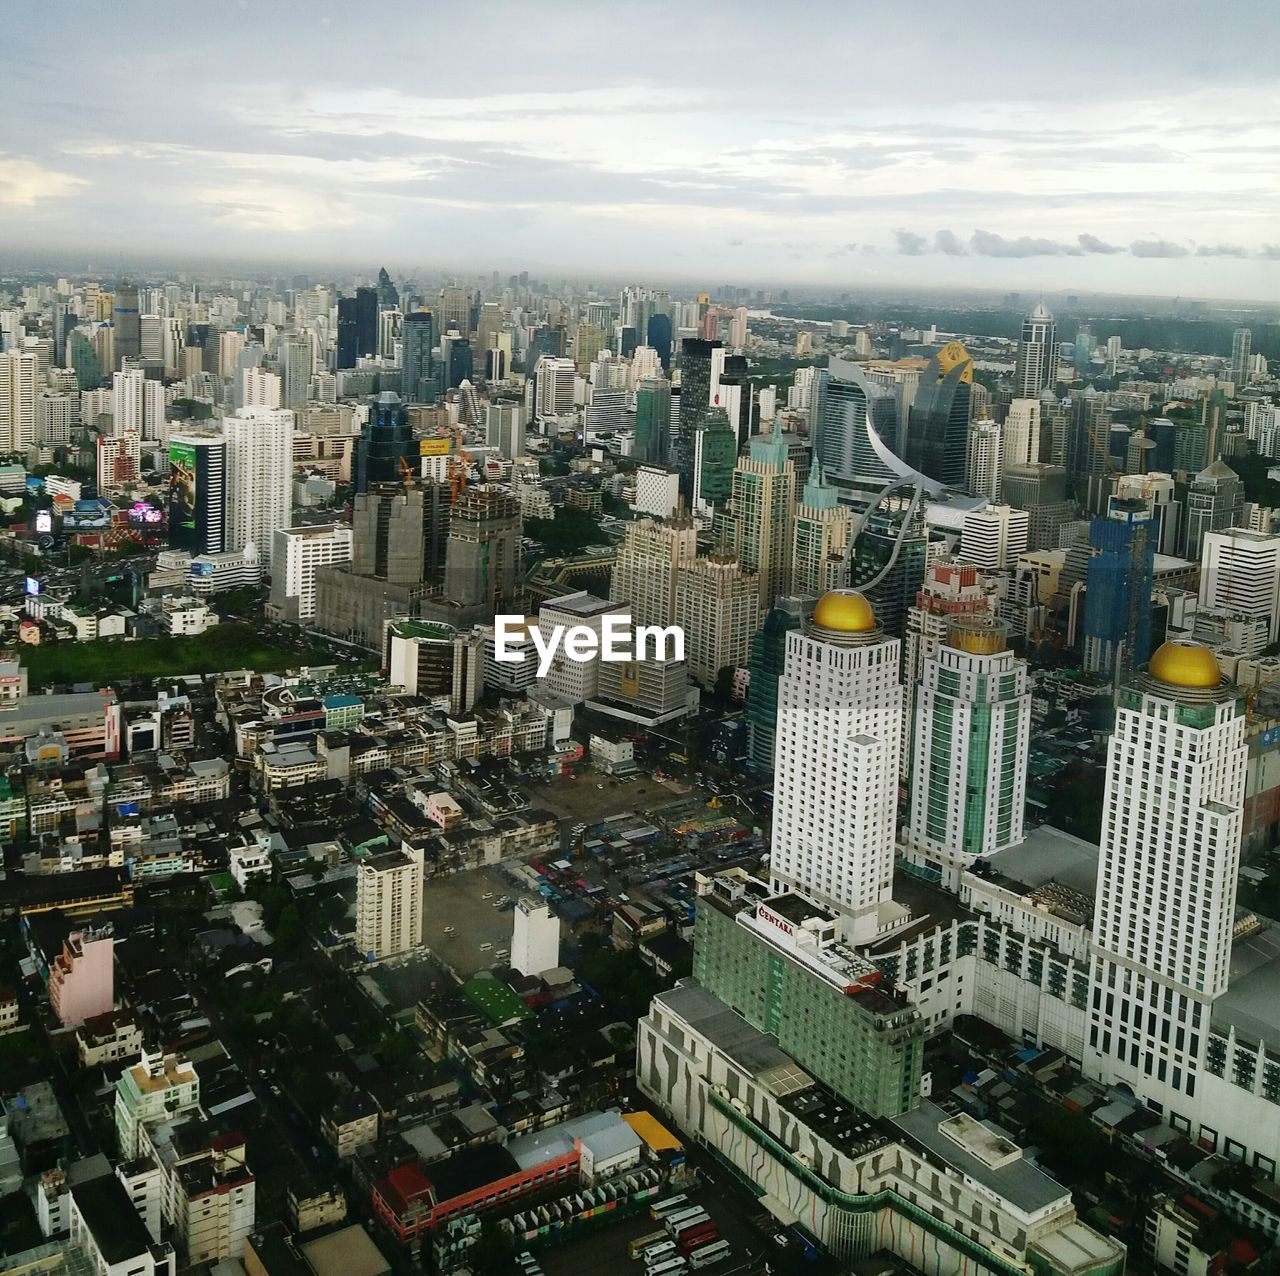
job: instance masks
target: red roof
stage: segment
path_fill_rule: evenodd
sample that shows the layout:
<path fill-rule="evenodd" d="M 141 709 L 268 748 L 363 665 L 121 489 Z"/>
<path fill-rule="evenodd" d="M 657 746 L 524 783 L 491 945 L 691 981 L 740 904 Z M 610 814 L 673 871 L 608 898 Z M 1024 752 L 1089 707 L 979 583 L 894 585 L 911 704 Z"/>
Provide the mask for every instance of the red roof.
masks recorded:
<path fill-rule="evenodd" d="M 410 1163 L 394 1169 L 377 1186 L 377 1190 L 384 1200 L 399 1214 L 404 1214 L 417 1199 L 432 1192 L 432 1185 L 416 1164 Z"/>

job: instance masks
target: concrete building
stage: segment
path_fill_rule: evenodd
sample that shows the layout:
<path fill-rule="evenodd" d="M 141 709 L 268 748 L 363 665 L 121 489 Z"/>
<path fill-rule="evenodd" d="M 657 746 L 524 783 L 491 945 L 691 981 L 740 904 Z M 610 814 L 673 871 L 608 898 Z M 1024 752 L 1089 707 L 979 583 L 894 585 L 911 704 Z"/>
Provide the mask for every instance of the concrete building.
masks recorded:
<path fill-rule="evenodd" d="M 865 598 L 851 591 L 825 594 L 802 629 L 787 634 L 786 666 L 778 685 L 773 824 L 770 871 L 775 891 L 800 890 L 839 916 L 844 937 L 858 943 L 871 939 L 889 922 L 904 691 L 899 680 L 900 641 L 884 637 Z"/>
<path fill-rule="evenodd" d="M 450 604 L 459 607 L 482 607 L 497 612 L 512 611 L 523 590 L 521 551 L 522 523 L 520 507 L 513 497 L 493 484 L 469 488 L 452 506 L 447 536 L 443 594 Z"/>
<path fill-rule="evenodd" d="M 144 1152 L 147 1141 L 145 1127 L 159 1124 L 178 1113 L 197 1107 L 200 1099 L 200 1085 L 194 1066 L 187 1060 L 174 1055 L 144 1050 L 138 1063 L 124 1070 L 116 1084 L 114 1113 L 119 1155 L 122 1161 L 134 1160 Z"/>
<path fill-rule="evenodd" d="M 1224 461 L 1216 460 L 1195 476 L 1188 489 L 1185 526 L 1181 543 L 1183 557 L 1198 561 L 1202 556 L 1204 537 L 1208 532 L 1226 530 L 1241 525 L 1244 507 L 1244 485 L 1239 476 Z"/>
<path fill-rule="evenodd" d="M 795 513 L 791 565 L 790 592 L 795 596 L 816 597 L 844 586 L 848 580 L 853 520 L 851 508 L 839 502 L 837 489 L 823 482 L 820 465 L 815 465 L 805 484 Z"/>
<path fill-rule="evenodd" d="M 695 561 L 697 554 L 697 530 L 690 518 L 676 518 L 663 523 L 644 518 L 627 525 L 613 571 L 611 590 L 613 596 L 628 606 L 634 623 L 638 625 L 669 625 L 675 620 L 678 577 L 681 571 Z"/>
<path fill-rule="evenodd" d="M 61 952 L 49 965 L 49 992 L 51 1008 L 63 1027 L 78 1025 L 91 1018 L 109 1013 L 114 1008 L 114 943 L 112 925 L 106 924 L 72 931 L 65 941 Z"/>
<path fill-rule="evenodd" d="M 1003 430 L 994 420 L 975 421 L 971 426 L 968 438 L 966 473 L 966 485 L 970 494 L 983 497 L 993 504 L 1000 500 L 1003 469 Z"/>
<path fill-rule="evenodd" d="M 1268 642 L 1273 643 L 1280 639 L 1280 535 L 1232 528 L 1221 531 L 1207 531 L 1203 534 L 1200 582 L 1200 603 L 1207 608 L 1267 617 Z"/>
<path fill-rule="evenodd" d="M 729 510 L 715 520 L 723 551 L 737 556 L 744 570 L 756 576 L 761 611 L 771 607 L 777 596 L 788 592 L 793 549 L 792 534 L 795 510 L 795 472 L 784 439 L 752 440 L 748 456 L 740 460 L 734 469 Z"/>
<path fill-rule="evenodd" d="M 38 357 L 34 353 L 8 352 L 0 353 L 0 452 L 26 452 L 35 445 L 37 424 L 37 403 L 41 382 Z"/>
<path fill-rule="evenodd" d="M 355 940 L 357 950 L 369 960 L 379 960 L 406 952 L 422 943 L 423 849 L 406 845 L 400 849 L 370 855 L 359 863 L 357 873 L 356 929 Z"/>
<path fill-rule="evenodd" d="M 1020 337 L 1015 375 L 1015 391 L 1021 398 L 1038 399 L 1042 391 L 1053 388 L 1057 372 L 1057 346 L 1055 318 L 1041 300 L 1024 319 Z M 1035 460 L 1033 455 L 1028 459 Z"/>
<path fill-rule="evenodd" d="M 408 694 L 431 699 L 448 699 L 450 713 L 456 716 L 470 712 L 478 701 L 483 685 L 484 635 L 480 630 L 461 632 L 439 622 L 403 621 L 391 625 L 388 634 L 389 649 L 388 678 L 392 685 L 404 688 Z"/>
<path fill-rule="evenodd" d="M 80 1254 L 95 1276 L 172 1276 L 178 1267 L 173 1247 L 152 1234 L 137 1211 L 122 1178 L 110 1172 L 73 1185 L 68 1192 L 67 1211 L 69 1234 L 66 1243 L 70 1254 Z"/>
<path fill-rule="evenodd" d="M 511 966 L 525 976 L 537 976 L 559 965 L 560 937 L 560 921 L 545 901 L 521 897 L 513 911 L 513 937 L 510 949 Z"/>
<path fill-rule="evenodd" d="M 1007 417 L 1002 428 L 1002 470 L 1014 465 L 1036 464 L 1040 462 L 1041 404 L 1038 397 L 1015 398 L 1010 404 Z"/>
<path fill-rule="evenodd" d="M 336 523 L 310 525 L 278 529 L 273 534 L 271 595 L 267 606 L 273 619 L 301 623 L 312 620 L 316 613 L 316 573 L 321 568 L 350 562 L 352 557 L 353 533 L 349 526 Z"/>
<path fill-rule="evenodd" d="M 225 549 L 236 552 L 254 544 L 270 572 L 274 567 L 275 532 L 289 527 L 292 519 L 294 413 L 277 407 L 246 406 L 224 421 L 227 484 Z"/>
<path fill-rule="evenodd" d="M 668 519 L 675 515 L 679 506 L 679 476 L 677 472 L 657 465 L 640 465 L 635 474 L 635 495 L 632 508 L 636 514 Z"/>
<path fill-rule="evenodd" d="M 737 559 L 728 555 L 714 554 L 708 557 L 697 559 L 675 572 L 675 625 L 684 631 L 686 660 L 690 675 L 705 688 L 714 688 L 720 670 L 726 667 L 737 669 L 745 665 L 749 656 L 751 640 L 761 622 L 757 581 L 753 575 L 743 571 Z"/>
<path fill-rule="evenodd" d="M 601 599 L 582 590 L 544 602 L 538 614 L 538 625 L 545 643 L 550 643 L 557 627 L 590 629 L 596 636 L 598 652 L 604 617 L 608 615 L 628 617 L 630 613 L 626 605 Z M 582 659 L 569 653 L 566 643 L 560 642 L 546 674 L 538 678 L 538 685 L 566 697 L 577 705 L 596 696 L 603 662 L 598 659 Z"/>

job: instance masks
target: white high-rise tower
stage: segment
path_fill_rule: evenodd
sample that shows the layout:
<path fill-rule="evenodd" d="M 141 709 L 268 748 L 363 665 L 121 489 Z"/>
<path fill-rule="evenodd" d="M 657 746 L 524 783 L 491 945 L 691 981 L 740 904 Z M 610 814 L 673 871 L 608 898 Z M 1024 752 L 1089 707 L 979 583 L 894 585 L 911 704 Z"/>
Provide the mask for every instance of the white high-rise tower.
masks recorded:
<path fill-rule="evenodd" d="M 824 594 L 804 629 L 788 634 L 785 670 L 779 679 L 771 876 L 775 890 L 797 889 L 842 915 L 844 936 L 853 942 L 869 942 L 881 927 L 883 906 L 891 904 L 903 691 L 899 678 L 900 641 L 884 636 L 865 597 L 851 590 Z"/>
<path fill-rule="evenodd" d="M 1011 466 L 1040 462 L 1041 404 L 1039 398 L 1016 398 L 1010 403 L 1009 410 L 1002 432 L 1002 469 L 1007 471 Z"/>
<path fill-rule="evenodd" d="M 1053 387 L 1056 370 L 1057 351 L 1056 340 L 1056 327 L 1052 313 L 1041 301 L 1023 320 L 1015 376 L 1015 392 L 1018 397 L 1037 398 L 1042 390 Z"/>
<path fill-rule="evenodd" d="M 252 541 L 265 565 L 270 566 L 275 544 L 274 532 L 289 527 L 292 522 L 294 413 L 289 410 L 247 406 L 225 420 L 226 460 L 226 550 L 242 550 Z"/>
<path fill-rule="evenodd" d="M 39 386 L 39 360 L 35 353 L 0 353 L 0 451 L 23 451 L 35 445 L 36 436 L 37 403 Z"/>
<path fill-rule="evenodd" d="M 1147 670 L 1121 686 L 1108 756 L 1097 896 L 1095 902 L 1086 1072 L 1111 1084 L 1123 1084 L 1156 1109 L 1186 1118 L 1198 1110 L 1197 1082 L 1202 1068 L 1213 1002 L 1228 987 L 1247 760 L 1244 693 L 1222 679 L 1212 651 L 1191 643 L 1167 642 L 1156 651 Z"/>

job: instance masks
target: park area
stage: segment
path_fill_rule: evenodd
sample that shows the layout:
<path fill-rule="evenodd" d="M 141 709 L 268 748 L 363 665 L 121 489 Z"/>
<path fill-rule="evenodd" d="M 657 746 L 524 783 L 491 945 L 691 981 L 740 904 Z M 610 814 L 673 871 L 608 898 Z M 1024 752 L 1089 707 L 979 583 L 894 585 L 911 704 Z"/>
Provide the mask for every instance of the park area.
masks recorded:
<path fill-rule="evenodd" d="M 219 673 L 229 670 L 250 669 L 259 672 L 276 671 L 336 661 L 341 650 L 299 632 L 265 634 L 246 624 L 222 624 L 199 635 L 173 637 L 165 636 L 132 641 L 109 639 L 86 642 L 59 642 L 23 648 L 20 659 L 27 671 L 32 692 L 66 684 L 89 683 L 99 686 L 157 677 Z"/>

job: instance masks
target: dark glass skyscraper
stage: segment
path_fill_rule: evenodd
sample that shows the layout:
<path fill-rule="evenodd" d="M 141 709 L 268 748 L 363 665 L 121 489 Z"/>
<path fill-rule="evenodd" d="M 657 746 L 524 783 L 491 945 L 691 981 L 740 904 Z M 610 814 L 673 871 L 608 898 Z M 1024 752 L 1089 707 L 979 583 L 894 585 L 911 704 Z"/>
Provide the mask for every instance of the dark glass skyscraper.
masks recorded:
<path fill-rule="evenodd" d="M 672 325 L 670 317 L 664 313 L 656 313 L 648 318 L 646 333 L 647 344 L 656 351 L 664 372 L 670 372 L 672 341 Z"/>
<path fill-rule="evenodd" d="M 449 356 L 447 372 L 447 388 L 456 388 L 465 380 L 471 380 L 473 373 L 473 361 L 470 341 L 466 338 L 454 338 L 449 344 Z"/>
<path fill-rule="evenodd" d="M 355 493 L 363 493 L 371 484 L 404 482 L 406 463 L 415 477 L 419 469 L 408 414 L 399 395 L 391 392 L 382 392 L 369 400 L 369 417 L 358 441 L 356 452 Z"/>
<path fill-rule="evenodd" d="M 355 368 L 358 354 L 358 323 L 357 302 L 355 298 L 340 298 L 337 303 L 336 369 Z"/>
<path fill-rule="evenodd" d="M 856 537 L 851 572 L 851 586 L 865 593 L 886 636 L 904 638 L 907 613 L 924 583 L 928 554 L 928 534 L 921 509 L 918 505 L 908 520 L 908 509 L 875 509 L 867 517 Z"/>
<path fill-rule="evenodd" d="M 1159 530 L 1145 499 L 1113 499 L 1107 515 L 1092 519 L 1089 542 L 1095 553 L 1087 567 L 1084 625 L 1084 665 L 1091 672 L 1128 675 L 1147 663 L 1151 649 L 1151 612 L 1154 557 Z"/>
<path fill-rule="evenodd" d="M 814 601 L 782 596 L 768 613 L 752 640 L 748 667 L 750 675 L 745 713 L 748 732 L 747 768 L 756 775 L 773 773 L 777 715 L 777 684 L 785 666 L 787 634 L 801 627 L 806 611 L 811 611 Z"/>
<path fill-rule="evenodd" d="M 371 287 L 359 287 L 356 292 L 356 330 L 357 352 L 360 357 L 369 357 L 377 354 L 379 299 L 378 289 Z"/>
<path fill-rule="evenodd" d="M 401 329 L 402 351 L 402 395 L 408 403 L 431 403 L 435 401 L 436 393 L 432 353 L 434 344 L 434 317 L 428 309 L 405 314 Z"/>
<path fill-rule="evenodd" d="M 399 294 L 385 267 L 381 267 L 379 273 L 376 291 L 378 307 L 396 308 L 399 304 Z"/>
<path fill-rule="evenodd" d="M 672 391 L 669 381 L 654 378 L 641 381 L 637 387 L 636 398 L 635 451 L 640 460 L 666 465 L 669 457 Z"/>
<path fill-rule="evenodd" d="M 125 358 L 136 359 L 141 358 L 141 333 L 138 290 L 136 286 L 123 284 L 115 290 L 113 305 L 114 348 L 116 369 L 120 369 Z"/>
<path fill-rule="evenodd" d="M 965 477 L 973 363 L 963 345 L 952 340 L 934 354 L 922 376 L 910 411 L 905 460 L 916 470 L 949 487 L 963 487 Z"/>
<path fill-rule="evenodd" d="M 683 340 L 681 350 L 681 389 L 678 427 L 672 440 L 671 461 L 678 472 L 681 493 L 691 505 L 694 497 L 694 480 L 696 432 L 710 403 L 710 391 L 712 350 L 721 346 L 720 342 L 694 338 Z"/>

